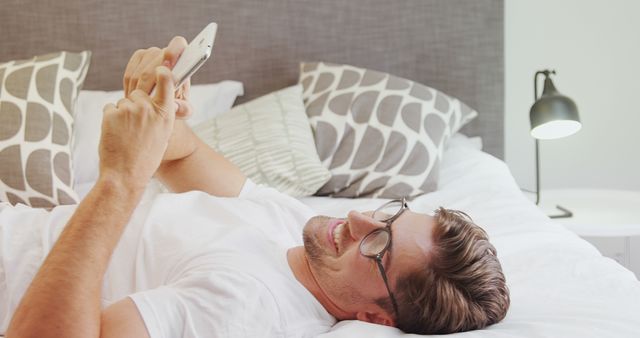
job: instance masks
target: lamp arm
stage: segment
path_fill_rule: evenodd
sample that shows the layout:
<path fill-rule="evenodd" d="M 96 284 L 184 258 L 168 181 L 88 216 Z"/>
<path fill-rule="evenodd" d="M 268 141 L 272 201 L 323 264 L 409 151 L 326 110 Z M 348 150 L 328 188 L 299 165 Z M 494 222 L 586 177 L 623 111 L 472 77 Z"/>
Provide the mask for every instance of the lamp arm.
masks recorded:
<path fill-rule="evenodd" d="M 535 152 L 536 166 L 535 170 L 536 180 L 536 200 L 535 204 L 538 205 L 540 201 L 540 182 L 539 171 L 540 173 L 539 165 L 540 161 L 539 160 L 539 140 L 535 138 Z"/>
<path fill-rule="evenodd" d="M 536 165 L 535 169 L 536 185 L 536 205 L 538 205 L 540 200 L 540 174 L 539 176 L 540 168 L 539 170 L 540 165 L 539 146 L 539 140 L 535 138 L 535 159 Z M 544 70 L 542 71 L 537 71 L 534 76 L 534 102 L 538 101 L 538 75 L 543 74 L 547 78 L 551 74 L 555 74 L 555 70 Z"/>
<path fill-rule="evenodd" d="M 534 98 L 533 102 L 535 103 L 537 101 L 538 97 L 538 84 L 537 86 L 538 80 L 538 75 L 545 73 L 542 71 L 537 71 L 534 76 Z"/>

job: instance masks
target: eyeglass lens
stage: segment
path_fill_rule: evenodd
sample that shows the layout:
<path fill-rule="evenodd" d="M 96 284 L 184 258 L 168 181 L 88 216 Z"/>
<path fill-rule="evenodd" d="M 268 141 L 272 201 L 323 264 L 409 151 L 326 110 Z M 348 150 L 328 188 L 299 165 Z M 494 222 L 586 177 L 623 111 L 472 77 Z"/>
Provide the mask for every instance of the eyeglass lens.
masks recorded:
<path fill-rule="evenodd" d="M 365 237 L 362 242 L 360 248 L 363 255 L 372 257 L 379 254 L 388 246 L 390 239 L 390 232 L 382 229 L 373 232 Z M 403 205 L 401 201 L 393 201 L 384 205 L 375 211 L 372 216 L 375 220 L 384 222 L 390 219 L 400 212 Z"/>
<path fill-rule="evenodd" d="M 392 201 L 382 206 L 373 213 L 372 217 L 376 220 L 381 221 L 385 221 L 397 214 L 401 210 L 403 205 L 401 201 Z"/>
<path fill-rule="evenodd" d="M 368 235 L 362 242 L 360 248 L 362 254 L 370 257 L 375 256 L 381 253 L 387 246 L 389 241 L 389 237 L 390 233 L 386 231 L 381 230 Z"/>

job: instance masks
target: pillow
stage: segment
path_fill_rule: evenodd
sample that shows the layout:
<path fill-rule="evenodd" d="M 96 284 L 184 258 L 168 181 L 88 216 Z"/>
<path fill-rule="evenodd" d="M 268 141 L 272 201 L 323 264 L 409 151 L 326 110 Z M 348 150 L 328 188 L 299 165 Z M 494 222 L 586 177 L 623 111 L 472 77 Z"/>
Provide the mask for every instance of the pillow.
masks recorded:
<path fill-rule="evenodd" d="M 77 203 L 78 198 L 72 187 L 73 177 L 70 147 L 72 140 L 73 111 L 77 95 L 83 84 L 89 65 L 91 52 L 85 51 L 80 53 L 61 52 L 38 56 L 28 60 L 12 61 L 0 64 L 0 200 L 14 204 L 21 203 L 35 207 L 50 208 L 57 205 Z"/>
<path fill-rule="evenodd" d="M 436 190 L 438 177 L 438 165 L 448 138 L 478 114 L 457 99 L 437 90 L 412 81 L 384 73 L 352 66 L 326 63 L 301 63 L 300 83 L 304 86 L 303 96 L 307 114 L 315 134 L 316 147 L 323 165 L 331 170 L 332 178 L 319 190 L 318 195 L 330 195 L 338 197 L 366 197 L 389 198 L 410 197 Z"/>
<path fill-rule="evenodd" d="M 316 192 L 330 177 L 330 173 L 321 164 L 316 152 L 311 131 L 302 100 L 302 87 L 298 85 L 274 92 L 238 106 L 228 112 L 194 127 L 194 131 L 203 141 L 223 155 L 240 168 L 242 172 L 256 183 L 265 184 L 293 196 L 307 196 Z"/>
<path fill-rule="evenodd" d="M 244 94 L 242 82 L 228 80 L 213 84 L 197 85 L 192 85 L 190 92 L 190 101 L 194 109 L 193 115 L 187 121 L 188 125 L 193 126 L 208 120 L 222 113 L 229 111 L 232 107 L 236 99 Z"/>
<path fill-rule="evenodd" d="M 115 103 L 123 97 L 123 91 L 86 91 L 82 90 L 79 95 L 75 112 L 74 142 L 72 148 L 73 171 L 75 176 L 75 182 L 74 189 L 82 199 L 93 186 L 99 175 L 99 163 L 98 148 L 101 132 L 103 108 L 107 103 Z M 237 97 L 243 94 L 243 84 L 236 81 L 224 81 L 214 84 L 191 85 L 190 100 L 194 110 L 192 116 L 186 121 L 190 126 L 210 119 L 220 113 L 228 111 L 232 106 Z"/>

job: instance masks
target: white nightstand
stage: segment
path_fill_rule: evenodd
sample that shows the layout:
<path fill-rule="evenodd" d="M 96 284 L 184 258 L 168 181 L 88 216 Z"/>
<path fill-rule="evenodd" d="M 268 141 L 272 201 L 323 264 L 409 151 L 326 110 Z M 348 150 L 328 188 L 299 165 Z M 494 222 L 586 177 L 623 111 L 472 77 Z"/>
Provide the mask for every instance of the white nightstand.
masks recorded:
<path fill-rule="evenodd" d="M 544 190 L 541 194 L 540 207 L 549 215 L 560 213 L 554 208 L 557 203 L 573 212 L 573 217 L 555 219 L 560 223 L 597 247 L 603 255 L 614 259 L 635 273 L 637 278 L 640 279 L 640 191 L 581 189 L 560 189 L 556 190 Z"/>

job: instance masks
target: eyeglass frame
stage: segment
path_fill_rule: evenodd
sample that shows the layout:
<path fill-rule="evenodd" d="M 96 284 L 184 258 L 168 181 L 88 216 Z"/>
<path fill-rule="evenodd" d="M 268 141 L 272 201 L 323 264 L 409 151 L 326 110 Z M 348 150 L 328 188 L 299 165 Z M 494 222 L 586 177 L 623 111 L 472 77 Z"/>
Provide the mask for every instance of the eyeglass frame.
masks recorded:
<path fill-rule="evenodd" d="M 405 212 L 403 211 L 410 210 L 406 202 L 406 198 L 403 197 L 402 199 L 398 199 L 387 202 L 378 208 L 372 213 L 371 217 L 375 220 L 375 214 L 390 204 L 400 202 L 402 207 L 394 215 L 382 220 L 376 220 L 380 222 L 387 223 L 385 227 L 376 229 L 367 234 L 361 241 L 359 247 L 360 254 L 365 257 L 373 259 L 376 262 L 384 282 L 393 306 L 396 317 L 398 314 L 398 308 L 396 300 L 390 288 L 386 272 L 382 263 L 382 259 L 390 247 L 392 235 L 391 228 L 391 224 Z M 388 239 L 386 244 L 381 251 L 374 255 L 363 254 L 362 247 L 366 239 L 381 232 L 388 232 Z"/>

